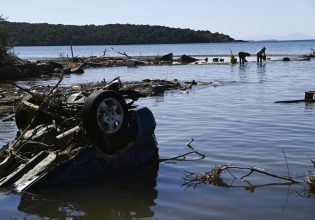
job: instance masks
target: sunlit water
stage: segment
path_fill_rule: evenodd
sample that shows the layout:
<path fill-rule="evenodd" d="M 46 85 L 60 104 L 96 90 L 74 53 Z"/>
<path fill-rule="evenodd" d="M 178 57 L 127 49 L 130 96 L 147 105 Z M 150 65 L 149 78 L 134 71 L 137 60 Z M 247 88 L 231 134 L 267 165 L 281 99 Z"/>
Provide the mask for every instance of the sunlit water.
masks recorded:
<path fill-rule="evenodd" d="M 126 53 L 131 56 L 148 56 L 163 55 L 169 53 L 176 55 L 188 54 L 193 55 L 211 55 L 230 54 L 230 50 L 237 54 L 238 50 L 246 51 L 252 54 L 264 46 L 266 47 L 269 54 L 285 54 L 289 55 L 296 54 L 305 54 L 310 52 L 310 48 L 314 47 L 314 41 L 282 41 L 278 42 L 265 42 L 233 43 L 216 43 L 184 44 L 164 44 L 142 45 L 109 45 L 87 46 L 73 46 L 74 56 L 99 56 L 104 55 L 104 50 L 107 57 L 120 55 L 111 48 L 113 48 L 118 51 Z M 39 46 L 37 47 L 15 47 L 13 51 L 22 58 L 34 59 L 39 58 L 46 58 L 71 56 L 70 46 Z"/>
<path fill-rule="evenodd" d="M 149 107 L 153 112 L 157 122 L 156 134 L 159 144 L 160 158 L 168 158 L 190 151 L 185 145 L 192 138 L 194 148 L 207 156 L 204 160 L 184 162 L 160 163 L 158 169 L 154 167 L 139 170 L 120 181 L 99 180 L 95 183 L 82 186 L 72 186 L 68 189 L 60 189 L 59 195 L 53 192 L 44 196 L 12 194 L 8 192 L 0 192 L 0 219 L 19 219 L 64 218 L 74 216 L 84 216 L 89 219 L 240 219 L 314 219 L 315 200 L 301 197 L 303 186 L 272 186 L 258 188 L 253 192 L 238 188 L 224 188 L 208 185 L 201 185 L 194 188 L 182 187 L 185 170 L 197 172 L 207 171 L 215 165 L 231 164 L 241 166 L 261 167 L 278 174 L 287 175 L 288 171 L 283 153 L 285 152 L 291 175 L 303 175 L 309 171 L 314 171 L 310 159 L 315 159 L 315 104 L 274 104 L 278 100 L 303 99 L 305 90 L 315 89 L 315 60 L 307 62 L 284 62 L 270 61 L 258 67 L 255 62 L 250 62 L 244 67 L 225 65 L 154 66 L 134 68 L 126 68 L 88 69 L 84 75 L 77 76 L 73 75 L 64 79 L 64 85 L 89 81 L 110 80 L 119 75 L 123 81 L 154 78 L 203 81 L 208 82 L 216 80 L 220 81 L 220 86 L 196 87 L 187 94 L 182 94 L 178 91 L 167 92 L 164 96 L 140 99 L 137 103 Z M 13 123 L 0 123 L 0 145 L 14 138 L 16 131 Z M 269 183 L 274 180 L 257 174 L 248 179 L 255 184 Z M 57 80 L 45 81 L 19 82 L 24 85 L 53 84 Z M 313 46 L 309 44 L 305 49 Z M 243 184 L 238 181 L 236 185 Z"/>

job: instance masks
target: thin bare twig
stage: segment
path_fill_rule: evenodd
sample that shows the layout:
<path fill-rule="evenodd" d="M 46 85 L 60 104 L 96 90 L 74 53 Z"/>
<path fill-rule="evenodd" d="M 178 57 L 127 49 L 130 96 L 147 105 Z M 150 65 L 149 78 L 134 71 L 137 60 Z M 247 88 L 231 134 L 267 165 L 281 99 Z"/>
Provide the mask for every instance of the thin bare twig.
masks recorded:
<path fill-rule="evenodd" d="M 188 147 L 194 151 L 192 151 L 176 156 L 166 159 L 159 159 L 160 162 L 170 161 L 174 160 L 175 161 L 192 161 L 201 160 L 205 158 L 206 156 L 203 154 L 195 150 L 194 149 L 191 145 L 191 144 L 194 140 L 193 138 L 185 145 Z M 187 159 L 187 156 L 191 155 L 194 154 L 198 156 L 198 158 L 194 159 Z"/>
<path fill-rule="evenodd" d="M 162 162 L 175 160 L 173 161 L 192 161 L 201 160 L 205 158 L 205 155 L 200 153 L 201 152 L 194 151 L 192 151 L 190 152 L 176 156 L 171 158 L 165 159 L 161 159 L 158 161 Z M 187 159 L 188 154 L 189 155 L 193 155 L 191 154 L 195 154 L 199 156 L 198 158 L 194 159 Z"/>
<path fill-rule="evenodd" d="M 254 171 L 252 170 L 247 174 L 245 175 L 240 178 L 242 180 L 247 177 L 251 175 Z"/>
<path fill-rule="evenodd" d="M 284 156 L 286 163 L 288 174 L 288 176 L 291 176 L 289 167 L 286 155 L 284 150 L 282 148 L 282 152 Z"/>
<path fill-rule="evenodd" d="M 284 180 L 295 183 L 300 183 L 299 181 L 295 180 L 291 177 L 289 176 L 285 176 L 274 174 L 270 172 L 268 172 L 261 168 L 255 167 L 247 167 L 231 166 L 225 165 L 221 167 L 223 171 L 228 169 L 232 169 L 247 170 L 252 171 L 251 173 L 255 172 L 259 173 L 276 178 Z"/>
<path fill-rule="evenodd" d="M 193 144 L 191 143 L 195 140 L 193 138 L 185 145 L 191 149 L 194 149 L 191 144 Z"/>

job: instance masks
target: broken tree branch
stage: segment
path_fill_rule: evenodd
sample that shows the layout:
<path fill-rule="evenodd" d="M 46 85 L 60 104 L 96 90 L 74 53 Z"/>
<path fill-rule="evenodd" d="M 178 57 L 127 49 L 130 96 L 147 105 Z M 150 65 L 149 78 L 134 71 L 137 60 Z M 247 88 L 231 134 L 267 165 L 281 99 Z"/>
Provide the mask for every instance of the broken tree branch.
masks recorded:
<path fill-rule="evenodd" d="M 283 180 L 284 180 L 288 183 L 293 184 L 300 184 L 301 182 L 294 178 L 289 176 L 284 176 L 265 171 L 264 169 L 256 167 L 243 167 L 227 165 L 217 166 L 216 164 L 210 171 L 203 173 L 194 173 L 186 171 L 185 172 L 185 176 L 183 177 L 184 181 L 184 185 L 191 186 L 195 186 L 195 185 L 208 183 L 216 186 L 229 187 L 233 187 L 233 184 L 227 184 L 224 180 L 222 176 L 223 171 L 227 171 L 230 175 L 234 177 L 234 179 L 238 179 L 242 181 L 247 183 L 249 186 L 253 187 L 254 185 L 249 184 L 249 183 L 245 178 L 253 174 L 254 173 L 258 173 L 278 179 Z M 248 171 L 248 173 L 239 178 L 232 174 L 232 170 L 237 170 Z M 308 178 L 309 182 L 313 182 L 313 179 Z M 315 181 L 315 176 L 314 178 L 314 183 Z"/>
<path fill-rule="evenodd" d="M 255 167 L 244 167 L 234 166 L 224 165 L 222 166 L 221 167 L 222 171 L 229 169 L 247 170 L 250 171 L 250 174 L 246 176 L 246 177 L 255 172 L 258 173 L 262 174 L 276 178 L 284 180 L 290 182 L 296 183 L 300 183 L 299 181 L 295 180 L 291 177 L 289 176 L 285 176 L 274 174 L 270 172 L 268 172 L 261 168 Z M 244 176 L 243 180 L 245 178 Z"/>
<path fill-rule="evenodd" d="M 23 131 L 20 135 L 10 147 L 10 149 L 12 152 L 19 141 L 20 141 L 25 134 L 31 127 L 36 119 L 38 117 L 39 113 L 43 107 L 49 99 L 49 95 L 59 86 L 63 79 L 64 75 L 63 73 L 60 74 L 60 78 L 59 80 L 55 85 L 48 93 L 45 98 L 39 106 L 38 109 L 35 110 L 35 113 L 30 123 L 29 124 Z"/>
<path fill-rule="evenodd" d="M 128 54 L 127 55 L 125 51 L 121 52 L 118 51 L 112 47 L 110 48 L 115 51 L 117 53 L 121 55 L 126 56 L 129 60 L 131 58 Z"/>
<path fill-rule="evenodd" d="M 191 151 L 187 153 L 182 154 L 177 156 L 166 159 L 159 159 L 159 162 L 172 161 L 172 160 L 177 161 L 192 161 L 201 160 L 205 158 L 206 156 L 203 154 L 195 150 L 194 149 L 191 145 L 191 143 L 192 143 L 194 139 L 193 138 L 185 145 L 194 151 Z M 188 156 L 191 155 L 197 155 L 198 157 L 194 159 L 187 159 L 187 155 Z"/>
<path fill-rule="evenodd" d="M 291 176 L 289 167 L 286 155 L 283 149 L 282 148 L 282 152 L 284 156 L 286 163 L 288 174 L 288 176 Z"/>
<path fill-rule="evenodd" d="M 190 161 L 201 160 L 205 158 L 205 155 L 202 154 L 196 151 L 193 151 L 180 155 L 167 159 L 160 159 L 160 162 L 171 161 L 171 160 L 182 161 Z M 198 158 L 194 159 L 187 159 L 188 154 L 189 155 L 191 155 L 194 154 L 198 155 Z"/>
<path fill-rule="evenodd" d="M 42 100 L 42 97 L 37 94 L 34 93 L 27 89 L 20 86 L 13 82 L 11 84 L 16 87 L 29 94 L 30 95 L 39 99 Z"/>

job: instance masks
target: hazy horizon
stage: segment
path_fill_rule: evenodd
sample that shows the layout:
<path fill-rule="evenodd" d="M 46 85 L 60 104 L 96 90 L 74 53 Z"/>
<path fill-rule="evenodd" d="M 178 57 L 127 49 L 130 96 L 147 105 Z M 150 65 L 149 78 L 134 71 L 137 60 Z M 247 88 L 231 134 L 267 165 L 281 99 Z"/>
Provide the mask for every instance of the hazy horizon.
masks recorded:
<path fill-rule="evenodd" d="M 214 1 L 198 0 L 193 2 L 186 0 L 175 0 L 170 2 L 163 0 L 158 3 L 151 1 L 138 0 L 137 3 L 129 1 L 123 1 L 117 2 L 97 0 L 77 3 L 77 1 L 71 0 L 64 1 L 58 0 L 51 0 L 41 1 L 33 0 L 25 1 L 11 0 L 2 2 L 0 10 L 0 15 L 2 15 L 12 22 L 44 23 L 57 24 L 84 25 L 92 24 L 96 25 L 115 24 L 115 23 L 128 24 L 158 25 L 177 28 L 187 28 L 195 30 L 206 30 L 226 34 L 236 39 L 245 40 L 290 40 L 315 39 L 315 31 L 313 19 L 313 11 L 315 8 L 315 1 L 311 0 L 277 0 L 279 1 L 266 0 L 262 2 L 253 2 L 249 0 L 243 0 L 239 2 L 228 0 Z"/>

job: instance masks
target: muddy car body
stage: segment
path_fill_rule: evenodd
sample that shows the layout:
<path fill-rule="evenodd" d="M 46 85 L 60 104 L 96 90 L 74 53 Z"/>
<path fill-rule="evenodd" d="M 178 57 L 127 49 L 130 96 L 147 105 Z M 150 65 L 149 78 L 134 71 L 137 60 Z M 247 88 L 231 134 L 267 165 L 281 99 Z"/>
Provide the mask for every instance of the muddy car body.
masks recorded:
<path fill-rule="evenodd" d="M 12 189 L 18 191 L 28 191 L 50 187 L 94 177 L 126 168 L 139 166 L 157 160 L 158 156 L 158 150 L 154 132 L 156 124 L 153 114 L 148 108 L 133 104 L 142 95 L 134 91 L 123 91 L 120 81 L 116 79 L 104 88 L 88 93 L 82 92 L 68 96 L 61 94 L 56 94 L 52 97 L 45 97 L 43 101 L 39 98 L 29 97 L 21 102 L 17 108 L 16 115 L 16 123 L 21 133 L 17 139 L 3 147 L 0 152 L 0 187 Z"/>

